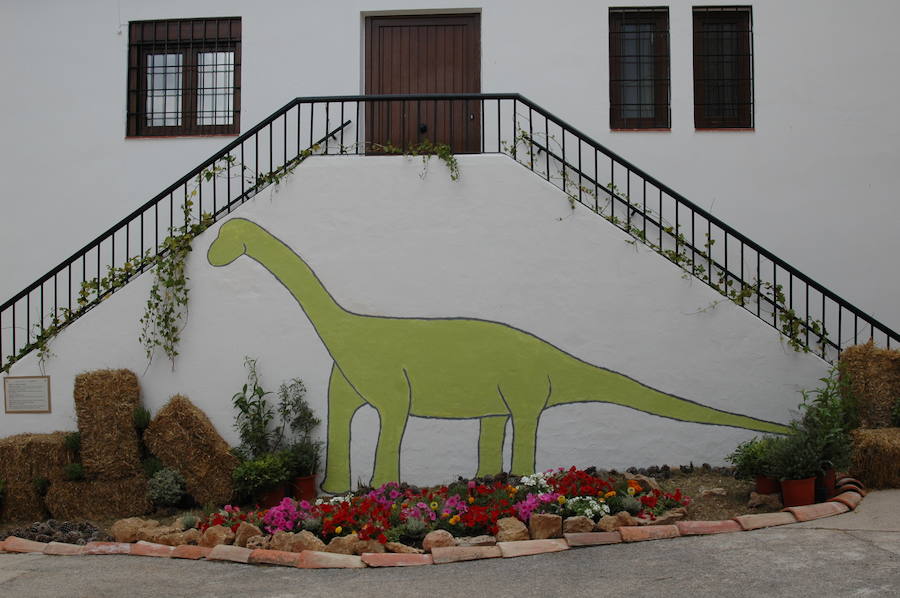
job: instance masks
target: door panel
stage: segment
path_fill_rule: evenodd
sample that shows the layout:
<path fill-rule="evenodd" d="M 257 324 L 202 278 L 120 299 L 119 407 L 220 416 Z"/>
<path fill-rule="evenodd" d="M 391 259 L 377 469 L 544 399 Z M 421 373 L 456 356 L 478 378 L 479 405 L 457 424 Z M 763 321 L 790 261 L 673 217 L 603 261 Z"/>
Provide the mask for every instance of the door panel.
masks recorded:
<path fill-rule="evenodd" d="M 480 93 L 480 14 L 460 15 L 367 17 L 366 24 L 365 88 L 369 94 Z M 395 101 L 367 104 L 367 150 L 373 150 L 372 145 L 389 143 L 402 147 L 428 140 L 449 144 L 456 153 L 480 152 L 480 102 L 468 100 L 423 101 Z"/>

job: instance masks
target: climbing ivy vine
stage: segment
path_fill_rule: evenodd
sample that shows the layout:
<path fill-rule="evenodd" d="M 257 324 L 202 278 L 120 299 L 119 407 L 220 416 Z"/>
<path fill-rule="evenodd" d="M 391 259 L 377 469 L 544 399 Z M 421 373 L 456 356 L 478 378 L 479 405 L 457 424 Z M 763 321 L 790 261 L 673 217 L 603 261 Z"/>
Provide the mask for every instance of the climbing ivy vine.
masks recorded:
<path fill-rule="evenodd" d="M 582 185 L 571 175 L 569 167 L 561 163 L 554 172 L 547 172 L 548 179 L 564 191 L 572 210 L 580 203 L 631 235 L 627 243 L 637 246 L 638 242 L 663 256 L 681 269 L 683 278 L 695 277 L 707 283 L 724 297 L 698 310 L 702 312 L 714 308 L 725 300 L 745 308 L 754 298 L 771 307 L 775 314 L 776 326 L 786 344 L 797 352 L 811 352 L 806 336 L 810 334 L 818 340 L 814 345 L 823 352 L 830 339 L 823 321 L 802 319 L 787 303 L 783 286 L 754 278 L 749 281 L 741 281 L 721 268 L 710 256 L 716 240 L 705 232 L 702 247 L 694 248 L 682 232 L 682 226 L 673 224 L 649 206 L 633 207 L 627 194 L 612 182 L 592 188 Z M 502 150 L 533 171 L 535 167 L 534 156 L 547 151 L 551 145 L 561 146 L 552 134 L 542 144 L 520 126 L 512 142 L 503 142 Z M 636 215 L 642 219 L 655 220 L 659 227 L 673 242 L 674 246 L 664 246 L 661 241 L 655 241 L 648 237 L 644 228 L 633 224 L 632 220 Z M 627 214 L 624 218 L 615 215 L 611 205 L 615 201 L 625 204 Z M 590 206 L 583 201 L 584 196 L 591 198 L 595 206 Z M 524 145 L 525 151 L 519 149 Z"/>
<path fill-rule="evenodd" d="M 108 266 L 105 275 L 82 281 L 76 298 L 77 307 L 72 309 L 64 307 L 45 317 L 43 322 L 35 324 L 31 340 L 2 365 L 0 372 L 9 373 L 13 364 L 35 350 L 40 370 L 43 374 L 47 361 L 54 356 L 49 344 L 62 329 L 142 272 L 153 268 L 153 281 L 140 321 L 139 341 L 144 349 L 149 367 L 157 350 L 161 350 L 174 367 L 182 332 L 188 318 L 189 290 L 185 266 L 194 239 L 215 222 L 214 214 L 201 213 L 199 217 L 194 215 L 194 198 L 198 195 L 201 184 L 223 176 L 234 169 L 249 184 L 244 197 L 249 197 L 271 185 L 278 185 L 304 161 L 322 148 L 316 143 L 279 168 L 263 173 L 256 173 L 243 163 L 237 167 L 236 157 L 228 154 L 197 175 L 181 207 L 183 223 L 176 227 L 169 227 L 168 234 L 160 246 L 128 259 L 120 266 Z M 423 164 L 422 178 L 426 174 L 429 160 L 433 155 L 445 163 L 453 181 L 459 179 L 459 166 L 450 146 L 426 141 L 403 148 L 388 144 L 368 144 L 373 150 L 388 154 L 422 158 Z M 352 146 L 341 147 L 341 153 L 348 153 Z"/>

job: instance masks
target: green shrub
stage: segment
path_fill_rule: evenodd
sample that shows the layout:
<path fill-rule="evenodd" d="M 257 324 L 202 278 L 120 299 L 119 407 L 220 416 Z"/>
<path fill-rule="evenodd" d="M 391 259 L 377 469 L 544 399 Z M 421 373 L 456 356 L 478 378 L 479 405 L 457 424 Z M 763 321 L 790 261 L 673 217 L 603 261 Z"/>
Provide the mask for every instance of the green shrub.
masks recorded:
<path fill-rule="evenodd" d="M 148 479 L 153 477 L 158 472 L 164 468 L 163 463 L 156 456 L 149 456 L 142 461 L 141 465 L 145 475 Z"/>
<path fill-rule="evenodd" d="M 64 466 L 63 470 L 64 476 L 68 481 L 79 481 L 85 479 L 85 473 L 83 465 L 80 463 L 72 463 Z"/>
<path fill-rule="evenodd" d="M 199 519 L 196 515 L 192 514 L 187 514 L 181 517 L 182 528 L 183 532 L 196 527 Z"/>
<path fill-rule="evenodd" d="M 283 454 L 269 454 L 256 459 L 245 461 L 235 468 L 232 475 L 234 484 L 234 489 L 241 500 L 253 500 L 259 493 L 286 483 L 290 476 Z"/>
<path fill-rule="evenodd" d="M 318 472 L 320 463 L 322 442 L 313 440 L 309 437 L 305 436 L 301 440 L 290 445 L 282 454 L 289 472 L 290 477 L 302 477 L 314 475 Z"/>
<path fill-rule="evenodd" d="M 727 456 L 726 460 L 735 466 L 735 476 L 740 479 L 752 479 L 759 475 L 771 476 L 772 466 L 772 453 L 773 437 L 754 438 L 739 444 L 731 454 Z"/>
<path fill-rule="evenodd" d="M 141 435 L 148 427 L 151 420 L 151 416 L 150 412 L 146 407 L 138 406 L 133 411 L 133 422 L 134 426 L 139 432 Z"/>
<path fill-rule="evenodd" d="M 772 471 L 774 477 L 783 480 L 799 480 L 816 476 L 821 470 L 821 458 L 814 439 L 803 428 L 797 428 L 793 433 L 773 439 L 771 447 Z"/>
<path fill-rule="evenodd" d="M 838 377 L 838 371 L 835 367 L 828 377 L 822 378 L 823 385 L 815 390 L 802 392 L 803 400 L 800 405 L 802 414 L 800 420 L 794 426 L 804 432 L 811 447 L 819 456 L 820 469 L 825 470 L 831 468 L 844 470 L 849 467 L 852 454 L 852 437 L 850 432 L 856 425 L 857 418 L 854 403 L 846 387 L 847 381 Z"/>
<path fill-rule="evenodd" d="M 67 433 L 64 438 L 64 444 L 67 450 L 77 455 L 79 453 L 81 446 L 81 433 L 76 431 Z"/>
<path fill-rule="evenodd" d="M 169 507 L 178 505 L 185 496 L 185 481 L 182 475 L 176 470 L 169 468 L 164 468 L 154 474 L 152 478 L 149 480 L 147 496 L 152 503 L 159 507 Z"/>
<path fill-rule="evenodd" d="M 51 482 L 47 478 L 43 477 L 34 478 L 32 482 L 35 489 L 39 496 L 45 497 L 49 489 Z"/>

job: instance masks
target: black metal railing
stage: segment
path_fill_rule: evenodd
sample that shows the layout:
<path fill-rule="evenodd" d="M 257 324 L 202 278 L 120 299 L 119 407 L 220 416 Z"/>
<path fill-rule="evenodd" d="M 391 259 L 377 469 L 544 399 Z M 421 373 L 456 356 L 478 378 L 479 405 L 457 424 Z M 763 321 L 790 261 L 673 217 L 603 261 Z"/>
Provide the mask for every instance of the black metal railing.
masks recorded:
<path fill-rule="evenodd" d="M 422 95 L 339 96 L 296 98 L 229 144 L 0 306 L 0 363 L 7 367 L 42 344 L 43 340 L 89 310 L 153 264 L 149 257 L 165 252 L 164 239 L 189 221 L 216 221 L 267 187 L 309 155 L 355 155 L 415 150 L 420 142 L 447 143 L 459 153 L 503 153 L 562 189 L 572 202 L 585 206 L 713 288 L 780 331 L 788 343 L 800 350 L 810 350 L 832 362 L 844 347 L 870 339 L 887 348 L 900 344 L 897 333 L 836 295 L 662 183 L 559 118 L 518 94 L 426 94 Z"/>

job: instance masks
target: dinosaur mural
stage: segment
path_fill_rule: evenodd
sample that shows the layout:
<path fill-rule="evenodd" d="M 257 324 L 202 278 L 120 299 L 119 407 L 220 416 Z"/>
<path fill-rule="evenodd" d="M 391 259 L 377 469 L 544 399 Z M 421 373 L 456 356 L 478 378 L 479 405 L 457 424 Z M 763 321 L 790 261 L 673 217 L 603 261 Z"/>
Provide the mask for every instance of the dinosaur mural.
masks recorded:
<path fill-rule="evenodd" d="M 350 490 L 350 430 L 352 418 L 359 408 L 367 403 L 377 411 L 380 421 L 372 485 L 399 480 L 400 451 L 408 417 L 480 420 L 478 476 L 496 473 L 503 469 L 502 456 L 507 421 L 512 418 L 512 472 L 520 475 L 534 472 L 537 428 L 542 411 L 557 405 L 585 402 L 607 402 L 670 419 L 776 433 L 787 432 L 786 426 L 716 409 L 653 389 L 629 377 L 586 362 L 528 332 L 503 323 L 471 318 L 436 318 L 390 317 L 352 313 L 338 304 L 306 262 L 288 246 L 259 225 L 238 217 L 223 224 L 207 255 L 210 265 L 222 267 L 245 255 L 262 265 L 292 294 L 309 319 L 333 360 L 328 392 L 326 472 L 321 489 L 332 494 Z"/>

